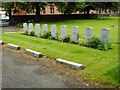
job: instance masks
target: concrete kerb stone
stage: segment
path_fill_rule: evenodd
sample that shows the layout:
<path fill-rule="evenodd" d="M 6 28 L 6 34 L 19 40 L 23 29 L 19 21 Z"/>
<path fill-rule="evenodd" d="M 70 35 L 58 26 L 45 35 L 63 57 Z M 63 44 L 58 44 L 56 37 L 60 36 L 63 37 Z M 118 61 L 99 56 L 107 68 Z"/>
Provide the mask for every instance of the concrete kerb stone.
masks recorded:
<path fill-rule="evenodd" d="M 63 64 L 70 66 L 72 69 L 78 70 L 78 69 L 82 70 L 84 68 L 83 64 L 80 64 L 72 62 L 66 60 L 60 59 L 56 59 L 57 62 Z"/>
<path fill-rule="evenodd" d="M 25 53 L 33 56 L 38 58 L 42 57 L 42 54 L 40 52 L 36 52 L 36 51 L 30 49 L 26 49 L 25 52 Z"/>
<path fill-rule="evenodd" d="M 8 44 L 7 46 L 12 49 L 19 50 L 20 50 L 20 47 L 16 45 L 12 44 Z"/>
<path fill-rule="evenodd" d="M 4 43 L 4 42 L 0 40 L 0 45 L 3 45 Z"/>

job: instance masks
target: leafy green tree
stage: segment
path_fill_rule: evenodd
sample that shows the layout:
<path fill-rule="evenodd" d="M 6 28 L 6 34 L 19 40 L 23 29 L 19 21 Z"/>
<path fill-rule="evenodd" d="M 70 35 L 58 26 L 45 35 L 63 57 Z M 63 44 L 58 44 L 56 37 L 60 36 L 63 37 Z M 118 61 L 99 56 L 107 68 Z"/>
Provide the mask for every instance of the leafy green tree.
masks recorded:
<path fill-rule="evenodd" d="M 49 4 L 46 2 L 18 2 L 17 4 L 17 8 L 18 7 L 22 10 L 26 10 L 28 12 L 36 12 L 36 16 L 39 16 L 40 14 L 41 7 L 42 8 L 44 7 Z"/>
<path fill-rule="evenodd" d="M 5 10 L 9 13 L 9 18 L 11 24 L 12 21 L 11 16 L 12 8 L 14 8 L 14 3 L 12 2 L 3 2 L 2 4 L 2 8 L 3 6 Z"/>
<path fill-rule="evenodd" d="M 66 8 L 68 5 L 68 3 L 66 2 L 57 2 L 55 3 L 57 7 L 59 12 L 65 13 L 66 9 Z"/>
<path fill-rule="evenodd" d="M 85 3 L 86 5 L 85 9 L 84 7 L 84 12 L 88 12 L 86 13 L 89 14 L 89 11 L 92 10 L 96 10 L 101 12 L 102 11 L 108 12 L 107 11 L 107 10 L 112 11 L 118 11 L 118 9 L 120 6 L 120 4 L 117 2 L 87 2 Z"/>
<path fill-rule="evenodd" d="M 29 2 L 29 6 L 30 6 L 32 7 L 28 9 L 33 9 L 33 12 L 35 8 L 36 10 L 36 16 L 39 16 L 40 14 L 40 10 L 49 4 L 46 2 Z"/>
<path fill-rule="evenodd" d="M 102 5 L 104 5 L 104 11 L 108 10 L 111 11 L 115 11 L 113 12 L 118 11 L 119 6 L 120 8 L 120 3 L 116 2 L 106 2 Z"/>
<path fill-rule="evenodd" d="M 113 5 L 112 11 L 115 11 L 113 12 L 118 11 L 119 11 L 120 7 L 120 2 L 114 2 Z"/>
<path fill-rule="evenodd" d="M 34 8 L 36 11 L 35 21 L 37 21 L 39 16 L 40 16 L 40 12 L 42 8 L 43 8 L 47 5 L 49 4 L 46 2 L 30 2 L 29 5 L 31 6 L 30 10 L 31 8 L 34 12 Z"/>
<path fill-rule="evenodd" d="M 86 7 L 84 6 L 86 6 L 84 2 L 57 2 L 55 3 L 59 11 L 65 14 L 70 14 L 75 12 L 80 11 L 84 8 Z"/>
<path fill-rule="evenodd" d="M 19 9 L 25 10 L 24 9 L 29 9 L 27 8 L 27 3 L 25 2 L 23 3 L 23 2 L 2 2 L 2 6 L 9 15 L 9 20 L 11 25 L 12 24 L 12 12 L 15 13 L 19 12 Z M 18 8 L 20 8 L 18 9 Z"/>
<path fill-rule="evenodd" d="M 85 5 L 86 3 L 86 7 L 84 9 L 84 14 L 87 14 L 85 13 L 86 11 L 88 15 L 90 11 L 91 10 L 95 10 L 95 3 L 93 2 L 86 2 Z"/>
<path fill-rule="evenodd" d="M 3 5 L 2 6 L 6 9 L 5 10 L 9 12 L 9 16 L 11 21 L 11 13 L 13 9 L 13 13 L 19 12 L 19 10 L 26 10 L 24 11 L 29 12 L 33 11 L 33 13 L 35 9 L 36 13 L 36 19 L 35 17 L 36 21 L 38 16 L 39 18 L 40 14 L 40 9 L 46 6 L 47 5 L 49 4 L 46 2 L 5 2 L 1 4 Z"/>

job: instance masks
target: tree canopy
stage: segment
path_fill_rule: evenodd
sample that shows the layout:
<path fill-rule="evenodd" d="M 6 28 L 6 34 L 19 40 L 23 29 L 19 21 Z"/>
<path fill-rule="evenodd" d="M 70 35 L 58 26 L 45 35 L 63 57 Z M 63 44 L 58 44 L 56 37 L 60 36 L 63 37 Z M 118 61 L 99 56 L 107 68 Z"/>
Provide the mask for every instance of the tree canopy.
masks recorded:
<path fill-rule="evenodd" d="M 70 14 L 78 11 L 82 11 L 86 6 L 84 2 L 57 2 L 55 3 L 59 11 L 60 11 L 65 14 Z"/>
<path fill-rule="evenodd" d="M 81 12 L 83 11 L 88 13 L 86 14 L 89 14 L 89 11 L 92 10 L 98 10 L 107 11 L 105 10 L 113 11 L 117 11 L 120 6 L 120 4 L 118 2 L 52 2 L 53 3 L 55 3 L 56 7 L 57 5 L 58 11 L 59 11 L 65 14 L 70 14 L 78 11 Z M 34 12 L 35 8 L 36 10 L 36 16 L 39 16 L 40 14 L 40 12 L 41 8 L 46 7 L 44 6 L 48 5 L 52 3 L 50 1 L 49 3 L 47 2 L 3 2 L 2 5 L 5 9 L 5 10 L 10 11 L 11 9 L 15 12 L 18 12 L 18 9 L 16 9 L 16 5 L 19 9 L 24 10 L 26 10 L 26 12 L 30 12 L 32 11 Z"/>
<path fill-rule="evenodd" d="M 86 2 L 85 5 L 86 3 L 86 7 L 84 9 L 85 12 L 86 10 L 88 15 L 89 13 L 89 11 L 92 10 L 101 10 L 106 12 L 107 10 L 112 11 L 118 11 L 118 9 L 120 6 L 120 4 L 117 2 Z"/>

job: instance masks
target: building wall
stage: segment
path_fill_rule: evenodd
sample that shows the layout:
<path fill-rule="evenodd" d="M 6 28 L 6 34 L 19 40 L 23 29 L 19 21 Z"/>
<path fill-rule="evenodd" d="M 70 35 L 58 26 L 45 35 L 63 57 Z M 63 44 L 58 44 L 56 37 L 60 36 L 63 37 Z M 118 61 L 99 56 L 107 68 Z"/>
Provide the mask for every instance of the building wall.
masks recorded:
<path fill-rule="evenodd" d="M 0 7 L 0 11 L 4 11 L 4 8 Z"/>
<path fill-rule="evenodd" d="M 41 11 L 42 16 L 43 15 L 46 14 L 61 14 L 61 12 L 58 12 L 57 7 L 55 6 L 51 7 L 52 6 L 49 6 L 45 7 L 45 14 L 44 11 Z M 54 8 L 53 11 L 54 9 L 53 13 L 52 13 L 50 8 Z"/>
<path fill-rule="evenodd" d="M 24 10 L 18 10 L 20 11 L 14 14 L 15 15 L 26 15 L 26 11 Z"/>

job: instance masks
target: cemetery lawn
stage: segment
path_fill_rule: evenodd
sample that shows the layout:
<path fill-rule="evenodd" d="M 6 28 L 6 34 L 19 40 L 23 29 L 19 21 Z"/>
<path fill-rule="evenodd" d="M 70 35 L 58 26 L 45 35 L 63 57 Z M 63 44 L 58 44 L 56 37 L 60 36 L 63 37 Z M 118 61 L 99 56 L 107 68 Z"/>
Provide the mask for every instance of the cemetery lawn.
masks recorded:
<path fill-rule="evenodd" d="M 46 22 L 48 25 L 50 31 L 50 25 L 55 24 L 57 25 L 58 33 L 60 33 L 60 25 L 67 25 L 68 29 L 68 34 L 71 34 L 71 29 L 74 25 L 79 27 L 80 39 L 81 37 L 80 41 L 83 41 L 84 39 L 84 28 L 89 27 L 93 27 L 93 35 L 98 36 L 99 38 L 100 30 L 100 29 L 104 27 L 110 29 L 110 36 L 113 43 L 112 47 L 113 48 L 107 51 L 98 50 L 90 48 L 85 47 L 78 45 L 66 43 L 64 43 L 52 40 L 43 39 L 39 37 L 35 37 L 30 36 L 22 35 L 22 31 L 16 33 L 12 33 L 0 35 L 0 38 L 7 43 L 12 43 L 20 46 L 24 49 L 28 49 L 27 48 L 40 52 L 44 55 L 48 56 L 52 58 L 60 58 L 64 59 L 78 63 L 83 64 L 85 67 L 85 69 L 77 72 L 79 73 L 79 74 L 85 77 L 89 80 L 92 80 L 98 82 L 111 84 L 116 86 L 119 85 L 118 80 L 120 81 L 120 77 L 118 77 L 118 70 L 120 67 L 118 67 L 118 29 L 111 26 L 116 26 L 118 25 L 118 21 L 117 17 L 113 17 L 109 18 L 103 18 L 92 20 L 71 20 L 52 22 Z M 41 25 L 44 24 L 40 22 Z"/>

